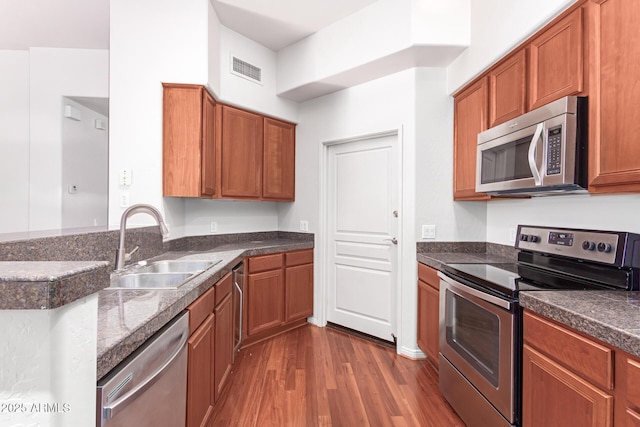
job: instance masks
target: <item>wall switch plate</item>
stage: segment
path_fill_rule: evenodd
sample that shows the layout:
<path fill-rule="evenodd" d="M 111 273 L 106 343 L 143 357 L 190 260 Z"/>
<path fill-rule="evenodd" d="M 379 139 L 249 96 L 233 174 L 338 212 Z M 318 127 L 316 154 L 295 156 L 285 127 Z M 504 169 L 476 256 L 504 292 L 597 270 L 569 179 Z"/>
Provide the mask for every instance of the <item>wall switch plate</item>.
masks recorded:
<path fill-rule="evenodd" d="M 422 238 L 425 239 L 435 239 L 436 237 L 436 226 L 434 225 L 422 225 Z"/>
<path fill-rule="evenodd" d="M 119 180 L 119 184 L 122 186 L 130 186 L 132 183 L 132 170 L 130 169 L 125 169 L 120 171 Z"/>
<path fill-rule="evenodd" d="M 71 194 L 76 194 L 78 191 L 78 186 L 75 184 L 69 184 L 68 187 L 68 193 Z"/>
<path fill-rule="evenodd" d="M 300 231 L 304 231 L 304 232 L 308 231 L 309 225 L 308 221 L 304 220 L 301 220 L 299 225 Z"/>
<path fill-rule="evenodd" d="M 217 222 L 213 221 L 211 221 L 210 226 L 210 233 L 216 233 L 217 231 Z"/>

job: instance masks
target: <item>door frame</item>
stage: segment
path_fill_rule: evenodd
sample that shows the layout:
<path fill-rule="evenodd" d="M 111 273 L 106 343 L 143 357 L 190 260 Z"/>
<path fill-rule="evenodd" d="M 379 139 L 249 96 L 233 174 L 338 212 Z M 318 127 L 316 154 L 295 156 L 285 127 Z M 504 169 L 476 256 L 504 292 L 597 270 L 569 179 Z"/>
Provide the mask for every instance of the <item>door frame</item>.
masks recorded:
<path fill-rule="evenodd" d="M 314 323 L 323 327 L 327 325 L 328 295 L 329 258 L 328 205 L 328 174 L 329 152 L 330 147 L 365 140 L 381 137 L 396 137 L 397 148 L 396 165 L 398 172 L 397 182 L 398 200 L 398 214 L 397 237 L 400 241 L 397 247 L 396 278 L 396 295 L 395 332 L 397 343 L 397 352 L 401 350 L 402 323 L 401 313 L 403 284 L 402 280 L 403 276 L 403 246 L 402 241 L 404 226 L 403 201 L 403 138 L 402 125 L 397 128 L 338 139 L 323 141 L 320 145 L 319 205 L 320 209 L 318 245 L 318 259 L 320 267 L 317 272 L 319 280 L 320 306 L 313 312 L 317 314 L 313 319 Z"/>

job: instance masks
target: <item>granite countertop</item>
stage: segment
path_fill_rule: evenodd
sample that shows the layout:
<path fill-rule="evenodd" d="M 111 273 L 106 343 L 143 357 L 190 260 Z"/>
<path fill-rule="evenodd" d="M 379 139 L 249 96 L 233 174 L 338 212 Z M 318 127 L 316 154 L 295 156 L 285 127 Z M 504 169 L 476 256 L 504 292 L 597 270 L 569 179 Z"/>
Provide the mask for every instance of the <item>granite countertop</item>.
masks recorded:
<path fill-rule="evenodd" d="M 559 291 L 524 291 L 520 293 L 520 305 L 540 315 L 556 321 L 640 358 L 640 291 L 592 291 L 588 290 L 574 291 Z M 485 252 L 474 248 L 466 252 L 457 250 L 437 252 L 418 252 L 417 261 L 437 269 L 448 263 L 492 263 L 514 262 L 507 252 L 506 256 Z"/>
<path fill-rule="evenodd" d="M 99 292 L 98 312 L 97 379 L 101 378 L 136 349 L 170 320 L 177 315 L 232 269 L 246 257 L 279 252 L 313 248 L 313 241 L 307 241 L 287 239 L 272 239 L 274 240 L 252 241 L 224 244 L 210 251 L 200 252 L 168 252 L 151 260 L 186 258 L 202 260 L 220 260 L 220 262 L 194 277 L 178 289 L 147 290 L 117 289 L 107 288 Z"/>
<path fill-rule="evenodd" d="M 52 309 L 57 308 L 99 291 L 109 285 L 109 263 L 105 261 L 0 261 L 0 309 L 5 310 L 28 309 Z"/>

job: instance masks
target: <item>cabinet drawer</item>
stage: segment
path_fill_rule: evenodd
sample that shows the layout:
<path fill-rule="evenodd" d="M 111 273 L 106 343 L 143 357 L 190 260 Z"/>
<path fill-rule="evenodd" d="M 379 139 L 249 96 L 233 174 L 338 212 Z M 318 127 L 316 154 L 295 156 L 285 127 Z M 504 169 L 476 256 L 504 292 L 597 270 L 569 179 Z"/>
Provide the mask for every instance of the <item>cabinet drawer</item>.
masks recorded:
<path fill-rule="evenodd" d="M 525 341 L 553 358 L 571 370 L 604 389 L 613 389 L 613 351 L 607 347 L 529 312 L 524 311 L 524 333 Z"/>
<path fill-rule="evenodd" d="M 627 402 L 628 400 L 629 404 L 637 408 L 640 408 L 640 387 L 637 385 L 640 384 L 640 362 L 632 359 L 627 359 L 626 364 Z"/>
<path fill-rule="evenodd" d="M 282 268 L 283 264 L 283 253 L 274 254 L 261 256 L 252 257 L 248 259 L 248 269 L 249 273 L 253 273 L 270 270 Z"/>
<path fill-rule="evenodd" d="M 287 267 L 305 264 L 313 263 L 313 250 L 312 249 L 308 250 L 304 250 L 300 251 L 289 252 L 285 254 L 286 262 Z"/>
<path fill-rule="evenodd" d="M 215 306 L 216 306 L 225 299 L 227 295 L 231 293 L 233 282 L 231 273 L 228 273 L 225 277 L 218 281 L 215 287 L 216 289 L 215 302 Z"/>
<path fill-rule="evenodd" d="M 439 291 L 439 278 L 437 275 L 437 270 L 430 267 L 422 263 L 418 263 L 418 278 L 433 288 Z"/>
<path fill-rule="evenodd" d="M 193 334 L 198 327 L 205 321 L 209 314 L 213 313 L 216 302 L 215 293 L 216 291 L 215 286 L 213 286 L 186 308 L 189 312 L 189 328 L 190 334 Z"/>

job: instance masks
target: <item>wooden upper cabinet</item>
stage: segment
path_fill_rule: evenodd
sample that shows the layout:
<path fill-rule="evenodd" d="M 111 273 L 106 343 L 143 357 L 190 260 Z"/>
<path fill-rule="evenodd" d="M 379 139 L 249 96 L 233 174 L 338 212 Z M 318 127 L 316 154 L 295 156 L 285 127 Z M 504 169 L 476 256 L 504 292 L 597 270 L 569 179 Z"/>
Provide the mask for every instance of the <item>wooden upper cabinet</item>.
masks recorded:
<path fill-rule="evenodd" d="M 638 71 L 640 67 L 640 31 L 638 31 L 638 16 L 640 16 L 640 3 L 636 0 L 602 0 L 590 2 L 589 42 L 591 59 L 589 63 L 590 85 L 589 108 L 589 191 L 598 193 L 609 192 L 640 191 L 640 145 L 637 140 L 640 133 L 640 84 L 638 84 Z"/>
<path fill-rule="evenodd" d="M 293 201 L 295 194 L 295 125 L 270 118 L 264 118 L 262 197 L 264 199 L 286 201 Z"/>
<path fill-rule="evenodd" d="M 171 84 L 164 83 L 163 88 L 163 195 L 179 197 L 212 197 L 216 195 L 216 167 L 215 154 L 216 134 L 218 130 L 216 112 L 217 107 L 214 100 L 204 87 L 199 85 Z"/>
<path fill-rule="evenodd" d="M 584 71 L 583 38 L 583 8 L 577 8 L 568 15 L 536 36 L 528 45 L 529 53 L 529 110 L 537 108 L 564 96 L 580 94 L 583 90 Z"/>
<path fill-rule="evenodd" d="M 492 127 L 519 116 L 526 112 L 526 49 L 521 49 L 489 71 L 489 86 L 490 90 L 489 103 L 489 127 Z"/>
<path fill-rule="evenodd" d="M 475 189 L 476 177 L 477 134 L 487 129 L 488 121 L 488 90 L 487 77 L 484 77 L 461 92 L 454 97 L 454 200 L 485 200 L 489 198 L 485 193 L 477 193 Z"/>
<path fill-rule="evenodd" d="M 221 196 L 233 198 L 249 198 L 256 199 L 261 197 L 262 189 L 263 117 L 259 115 L 224 105 L 222 109 L 222 121 L 223 125 L 221 145 Z"/>

